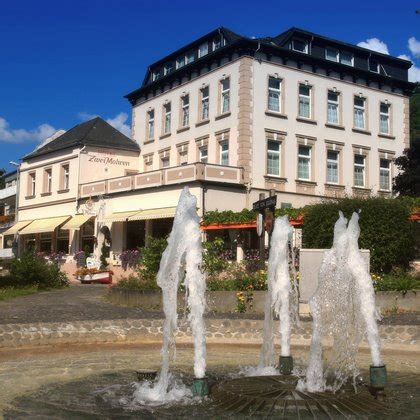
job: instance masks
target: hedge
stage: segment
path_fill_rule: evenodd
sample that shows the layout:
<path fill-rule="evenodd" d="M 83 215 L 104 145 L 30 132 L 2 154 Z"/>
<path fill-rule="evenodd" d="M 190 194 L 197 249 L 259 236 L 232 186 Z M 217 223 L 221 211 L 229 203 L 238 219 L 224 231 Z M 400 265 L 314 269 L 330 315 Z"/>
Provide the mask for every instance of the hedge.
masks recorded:
<path fill-rule="evenodd" d="M 371 253 L 371 271 L 379 273 L 387 273 L 393 268 L 408 268 L 410 262 L 414 256 L 415 233 L 414 222 L 409 220 L 412 207 L 405 200 L 378 198 L 345 198 L 306 206 L 303 216 L 303 248 L 328 248 L 332 246 L 334 225 L 338 217 L 338 211 L 342 210 L 347 219 L 351 217 L 352 212 L 361 210 L 359 223 L 361 231 L 359 242 L 360 248 L 369 249 Z"/>

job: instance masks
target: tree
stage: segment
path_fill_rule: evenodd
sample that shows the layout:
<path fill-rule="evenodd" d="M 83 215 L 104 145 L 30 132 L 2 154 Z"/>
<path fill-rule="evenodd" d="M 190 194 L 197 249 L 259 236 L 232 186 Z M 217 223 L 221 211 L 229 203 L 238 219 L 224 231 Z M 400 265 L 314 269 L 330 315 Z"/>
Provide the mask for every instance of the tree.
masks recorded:
<path fill-rule="evenodd" d="M 420 196 L 420 85 L 418 84 L 414 91 L 410 101 L 410 148 L 405 149 L 403 155 L 399 157 L 394 161 L 400 172 L 395 178 L 393 187 L 394 191 L 404 196 Z"/>

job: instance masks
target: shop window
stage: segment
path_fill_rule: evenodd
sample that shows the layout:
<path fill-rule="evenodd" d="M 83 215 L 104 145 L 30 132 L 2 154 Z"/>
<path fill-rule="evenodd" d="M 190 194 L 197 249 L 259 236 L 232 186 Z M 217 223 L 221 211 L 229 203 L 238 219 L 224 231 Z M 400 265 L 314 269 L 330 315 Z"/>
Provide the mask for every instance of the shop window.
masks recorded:
<path fill-rule="evenodd" d="M 170 233 L 172 229 L 173 222 L 173 218 L 169 218 L 167 219 L 159 219 L 153 220 L 153 225 L 152 229 L 153 233 L 153 237 L 158 238 L 166 238 Z"/>
<path fill-rule="evenodd" d="M 93 253 L 95 240 L 94 233 L 95 229 L 94 224 L 94 220 L 92 219 L 83 224 L 81 228 L 81 250 L 86 251 L 89 253 Z"/>
<path fill-rule="evenodd" d="M 62 252 L 66 254 L 68 254 L 69 250 L 69 230 L 65 230 L 59 229 L 57 233 L 57 252 Z"/>
<path fill-rule="evenodd" d="M 138 249 L 136 248 L 144 247 L 145 243 L 145 221 L 141 220 L 141 221 L 127 221 L 126 244 L 126 249 L 131 250 Z"/>
<path fill-rule="evenodd" d="M 45 232 L 40 234 L 39 250 L 40 252 L 49 254 L 52 250 L 52 236 L 53 236 L 52 232 Z"/>

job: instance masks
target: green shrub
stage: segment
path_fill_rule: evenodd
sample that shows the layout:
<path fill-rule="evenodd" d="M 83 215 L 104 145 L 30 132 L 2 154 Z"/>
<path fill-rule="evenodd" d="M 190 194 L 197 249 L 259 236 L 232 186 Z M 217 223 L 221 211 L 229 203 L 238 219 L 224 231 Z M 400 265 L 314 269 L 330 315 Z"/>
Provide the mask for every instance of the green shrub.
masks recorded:
<path fill-rule="evenodd" d="M 54 263 L 49 263 L 41 256 L 36 255 L 31 252 L 24 253 L 20 258 L 14 259 L 11 265 L 10 274 L 15 280 L 14 286 L 36 286 L 40 289 L 57 288 L 68 286 L 68 280 L 65 274 L 61 272 L 59 266 Z"/>
<path fill-rule="evenodd" d="M 203 265 L 204 271 L 210 275 L 213 275 L 221 272 L 227 267 L 228 263 L 226 259 L 222 258 L 222 254 L 224 250 L 224 242 L 222 238 L 217 237 L 212 241 L 207 241 L 203 243 L 203 250 L 204 248 L 203 257 Z"/>
<path fill-rule="evenodd" d="M 361 210 L 359 223 L 361 231 L 359 242 L 360 248 L 369 249 L 371 254 L 371 269 L 375 272 L 388 272 L 394 267 L 407 268 L 414 255 L 414 236 L 413 223 L 409 220 L 411 208 L 402 200 L 378 198 L 357 199 L 353 198 L 345 198 L 336 200 L 324 202 L 305 207 L 303 218 L 303 248 L 328 248 L 332 247 L 334 225 L 338 217 L 338 211 L 342 210 L 346 217 L 350 219 L 352 212 Z"/>
<path fill-rule="evenodd" d="M 166 248 L 167 244 L 167 240 L 164 238 L 156 238 L 149 237 L 147 240 L 148 245 L 141 249 L 141 255 L 138 272 L 140 278 L 144 279 L 148 278 L 155 278 L 159 270 L 160 262 L 163 253 Z"/>
<path fill-rule="evenodd" d="M 156 282 L 156 279 L 149 278 L 143 279 L 139 277 L 134 275 L 130 275 L 130 276 L 122 278 L 118 283 L 116 287 L 121 288 L 134 290 L 149 291 L 155 291 L 160 289 Z"/>
<path fill-rule="evenodd" d="M 376 291 L 399 291 L 404 293 L 404 294 L 410 291 L 420 290 L 420 278 L 408 274 L 408 273 L 398 270 L 388 274 L 382 276 L 378 276 L 372 275 L 374 282 L 374 287 Z"/>

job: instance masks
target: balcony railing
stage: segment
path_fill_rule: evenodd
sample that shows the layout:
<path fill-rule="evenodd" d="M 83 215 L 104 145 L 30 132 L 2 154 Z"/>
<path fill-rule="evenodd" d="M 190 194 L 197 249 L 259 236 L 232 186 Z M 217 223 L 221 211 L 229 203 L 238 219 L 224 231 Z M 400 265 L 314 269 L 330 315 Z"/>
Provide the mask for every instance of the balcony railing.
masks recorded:
<path fill-rule="evenodd" d="M 190 164 L 141 173 L 133 175 L 88 183 L 80 185 L 79 193 L 81 198 L 128 191 L 145 189 L 155 187 L 185 183 L 197 181 L 207 181 L 226 184 L 235 184 L 239 185 L 243 184 L 243 168 L 239 167 L 217 165 L 213 164 L 195 163 Z"/>
<path fill-rule="evenodd" d="M 0 218 L 0 230 L 2 230 L 6 229 L 10 227 L 14 224 L 15 218 L 15 214 L 11 214 L 7 215 L 1 215 Z"/>

